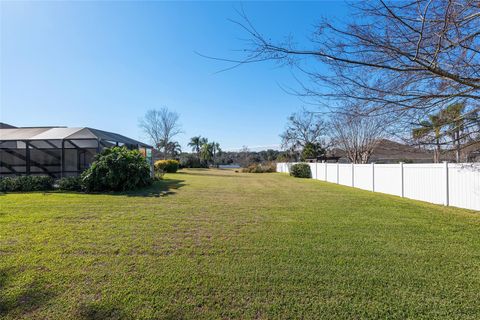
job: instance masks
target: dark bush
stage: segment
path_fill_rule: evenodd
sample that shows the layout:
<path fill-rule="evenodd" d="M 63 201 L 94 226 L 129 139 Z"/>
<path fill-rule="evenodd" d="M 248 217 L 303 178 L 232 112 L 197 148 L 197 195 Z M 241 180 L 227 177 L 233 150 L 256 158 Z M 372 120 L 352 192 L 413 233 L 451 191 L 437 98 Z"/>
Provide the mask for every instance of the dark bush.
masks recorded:
<path fill-rule="evenodd" d="M 267 173 L 276 172 L 276 164 L 274 163 L 265 163 L 261 164 L 252 164 L 247 167 L 242 169 L 242 172 L 253 173 Z"/>
<path fill-rule="evenodd" d="M 161 170 L 166 173 L 176 173 L 179 167 L 179 162 L 176 160 L 159 160 L 155 162 L 154 166 L 155 170 Z"/>
<path fill-rule="evenodd" d="M 0 191 L 4 192 L 11 191 L 21 192 L 36 191 L 47 191 L 53 189 L 54 180 L 52 177 L 44 176 L 18 176 L 16 177 L 4 177 L 0 178 Z"/>
<path fill-rule="evenodd" d="M 65 177 L 63 178 L 62 178 L 57 181 L 58 187 L 58 189 L 66 191 L 80 191 L 83 189 L 81 177 Z"/>
<path fill-rule="evenodd" d="M 205 163 L 201 162 L 197 155 L 191 154 L 182 154 L 184 155 L 180 155 L 179 167 L 182 168 L 206 168 L 207 166 Z"/>
<path fill-rule="evenodd" d="M 81 182 L 87 191 L 121 191 L 134 190 L 151 184 L 152 180 L 150 174 L 150 167 L 146 160 L 138 150 L 129 150 L 124 147 L 113 147 L 104 150 L 99 154 L 96 155 L 95 160 L 87 170 L 82 173 L 81 178 Z"/>
<path fill-rule="evenodd" d="M 311 172 L 310 167 L 308 164 L 304 163 L 298 163 L 300 164 L 295 164 L 290 167 L 290 175 L 299 178 L 311 178 Z"/>

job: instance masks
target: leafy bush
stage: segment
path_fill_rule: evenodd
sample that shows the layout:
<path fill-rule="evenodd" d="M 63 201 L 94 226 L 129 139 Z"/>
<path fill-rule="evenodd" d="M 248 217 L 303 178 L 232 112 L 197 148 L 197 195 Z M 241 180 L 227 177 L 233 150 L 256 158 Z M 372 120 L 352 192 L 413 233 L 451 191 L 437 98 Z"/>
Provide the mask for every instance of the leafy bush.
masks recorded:
<path fill-rule="evenodd" d="M 290 167 L 290 175 L 299 178 L 311 178 L 311 172 L 310 167 L 308 164 L 304 163 L 298 163 L 300 164 L 295 164 Z"/>
<path fill-rule="evenodd" d="M 161 170 L 166 173 L 176 173 L 179 167 L 179 162 L 176 160 L 159 160 L 155 162 L 154 166 L 155 170 Z"/>
<path fill-rule="evenodd" d="M 83 188 L 82 181 L 80 177 L 66 177 L 62 178 L 57 181 L 58 187 L 58 189 L 66 191 L 81 191 Z"/>
<path fill-rule="evenodd" d="M 4 177 L 0 178 L 0 191 L 4 192 L 11 191 L 23 192 L 32 191 L 47 191 L 53 189 L 54 179 L 48 176 L 18 176 L 14 177 Z"/>
<path fill-rule="evenodd" d="M 266 163 L 262 164 L 252 164 L 247 167 L 242 169 L 242 172 L 253 173 L 267 173 L 276 172 L 276 167 L 275 163 Z"/>
<path fill-rule="evenodd" d="M 132 190 L 149 185 L 153 182 L 150 176 L 150 167 L 146 160 L 138 150 L 129 150 L 125 147 L 113 147 L 104 150 L 99 154 L 96 155 L 95 160 L 87 170 L 82 173 L 81 178 L 82 184 L 87 191 L 123 191 Z"/>

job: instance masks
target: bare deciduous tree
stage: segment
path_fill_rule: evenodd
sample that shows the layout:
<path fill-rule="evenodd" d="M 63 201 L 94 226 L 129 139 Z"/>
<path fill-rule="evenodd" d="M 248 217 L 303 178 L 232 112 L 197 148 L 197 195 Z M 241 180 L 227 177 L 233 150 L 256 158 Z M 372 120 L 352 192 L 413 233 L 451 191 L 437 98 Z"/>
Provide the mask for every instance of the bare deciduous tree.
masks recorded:
<path fill-rule="evenodd" d="M 450 104 L 462 99 L 468 107 L 466 114 L 475 114 L 480 108 L 480 5 L 478 0 L 429 0 L 387 1 L 380 0 L 354 3 L 354 17 L 348 24 L 323 20 L 312 35 L 310 48 L 297 47 L 292 40 L 276 42 L 258 32 L 242 12 L 243 22 L 238 23 L 250 36 L 250 42 L 245 51 L 247 55 L 237 60 L 228 60 L 241 64 L 269 60 L 290 64 L 308 75 L 311 81 L 297 93 L 305 96 L 312 97 L 331 108 L 343 108 L 345 100 L 368 105 L 363 111 L 394 115 L 405 122 L 400 127 L 407 129 L 405 124 L 416 125 L 429 114 L 438 112 Z M 315 62 L 320 62 L 330 68 L 315 68 Z M 467 129 L 473 122 L 464 122 L 462 128 Z M 305 64 L 303 60 L 310 59 L 314 62 Z"/>
<path fill-rule="evenodd" d="M 165 160 L 172 149 L 173 138 L 182 132 L 181 126 L 179 122 L 179 115 L 175 112 L 170 111 L 165 107 L 159 110 L 152 109 L 147 112 L 139 124 L 140 128 L 147 134 L 153 145 L 155 145 L 159 150 L 163 149 L 163 154 Z"/>
<path fill-rule="evenodd" d="M 356 112 L 357 108 L 354 110 L 349 110 L 349 112 L 334 115 L 331 120 L 332 136 L 332 142 L 344 150 L 347 158 L 353 163 L 368 163 L 373 151 L 379 142 L 385 137 L 388 124 L 385 120 L 385 117 L 377 116 L 365 116 L 360 112 Z"/>
<path fill-rule="evenodd" d="M 280 136 L 282 140 L 282 148 L 296 152 L 303 148 L 308 144 L 312 144 L 325 147 L 325 143 L 324 139 L 326 135 L 327 124 L 318 113 L 311 112 L 303 108 L 298 112 L 293 114 L 289 117 L 286 129 Z"/>

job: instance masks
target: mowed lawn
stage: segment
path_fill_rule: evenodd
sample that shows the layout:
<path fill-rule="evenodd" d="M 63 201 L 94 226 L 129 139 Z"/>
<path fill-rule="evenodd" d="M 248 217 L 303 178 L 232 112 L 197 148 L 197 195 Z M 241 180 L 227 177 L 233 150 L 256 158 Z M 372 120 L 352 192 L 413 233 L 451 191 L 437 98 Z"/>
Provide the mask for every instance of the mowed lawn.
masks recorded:
<path fill-rule="evenodd" d="M 480 319 L 480 213 L 428 204 L 312 180 L 296 179 L 283 174 L 245 174 L 227 170 L 186 170 L 180 173 L 167 175 L 166 180 L 147 190 L 133 194 L 111 195 L 52 193 L 9 194 L 0 196 L 0 318 L 11 319 L 213 319 L 291 319 L 295 318 L 316 319 L 406 319 Z"/>

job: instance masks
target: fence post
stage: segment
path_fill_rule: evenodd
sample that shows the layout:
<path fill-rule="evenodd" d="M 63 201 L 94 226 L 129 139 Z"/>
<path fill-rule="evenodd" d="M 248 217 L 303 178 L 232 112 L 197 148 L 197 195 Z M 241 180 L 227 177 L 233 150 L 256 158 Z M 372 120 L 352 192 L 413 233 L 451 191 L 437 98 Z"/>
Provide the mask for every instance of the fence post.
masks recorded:
<path fill-rule="evenodd" d="M 337 174 L 336 181 L 338 185 L 339 183 L 339 172 L 340 166 L 339 168 L 339 164 L 337 161 L 336 171 L 337 169 Z"/>
<path fill-rule="evenodd" d="M 317 167 L 318 161 L 315 161 L 315 179 L 318 180 L 318 174 Z"/>
<path fill-rule="evenodd" d="M 354 178 L 355 166 L 353 162 L 351 164 L 351 173 L 352 177 L 351 181 L 352 183 L 352 187 L 354 187 L 354 182 L 355 182 Z"/>
<path fill-rule="evenodd" d="M 374 193 L 375 189 L 375 163 L 373 162 L 371 163 L 372 171 L 372 190 Z"/>
<path fill-rule="evenodd" d="M 444 161 L 444 167 L 445 185 L 445 206 L 449 206 L 449 178 L 448 165 L 448 161 Z"/>
<path fill-rule="evenodd" d="M 323 180 L 327 181 L 327 162 L 326 161 L 324 162 L 325 168 L 325 179 Z"/>
<path fill-rule="evenodd" d="M 400 164 L 401 183 L 401 196 L 403 199 L 404 195 L 404 162 L 400 162 L 399 164 Z"/>

